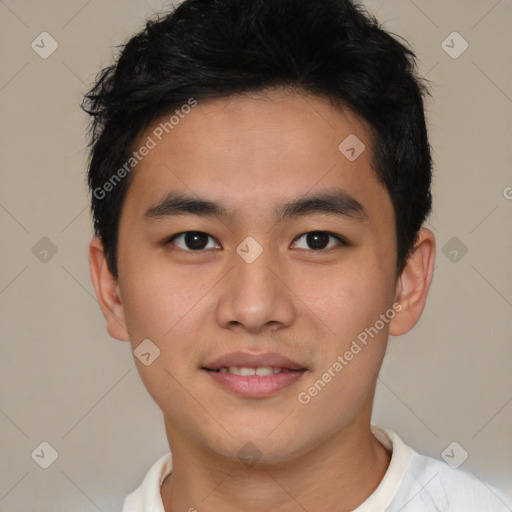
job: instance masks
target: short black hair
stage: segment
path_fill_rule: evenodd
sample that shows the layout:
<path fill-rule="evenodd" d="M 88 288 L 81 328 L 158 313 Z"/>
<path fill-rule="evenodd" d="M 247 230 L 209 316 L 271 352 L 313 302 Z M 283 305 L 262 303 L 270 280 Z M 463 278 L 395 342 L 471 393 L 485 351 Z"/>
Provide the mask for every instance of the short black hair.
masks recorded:
<path fill-rule="evenodd" d="M 432 208 L 431 186 L 432 164 L 424 112 L 424 96 L 429 94 L 426 79 L 418 76 L 415 55 L 410 48 L 384 29 L 362 6 L 350 0 L 186 0 L 179 6 L 146 21 L 144 28 L 123 45 L 115 63 L 101 70 L 92 89 L 84 96 L 82 107 L 91 117 L 89 132 L 90 154 L 87 181 L 92 194 L 91 203 L 95 234 L 102 239 L 110 271 L 117 280 L 118 272 L 116 252 L 121 208 L 130 183 L 131 174 L 114 183 L 112 179 L 131 157 L 135 140 L 151 123 L 190 102 L 276 88 L 288 88 L 318 95 L 351 110 L 370 125 L 375 172 L 381 183 L 386 187 L 394 207 L 397 244 L 396 275 L 401 273 L 417 239 L 418 232 Z"/>

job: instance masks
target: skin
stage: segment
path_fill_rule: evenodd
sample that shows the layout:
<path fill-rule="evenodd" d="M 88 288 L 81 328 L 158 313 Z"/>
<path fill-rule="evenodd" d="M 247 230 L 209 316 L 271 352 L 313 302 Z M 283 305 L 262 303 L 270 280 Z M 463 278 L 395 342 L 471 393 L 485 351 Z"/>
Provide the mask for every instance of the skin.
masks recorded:
<path fill-rule="evenodd" d="M 133 350 L 145 339 L 150 339 L 162 352 L 149 367 L 134 359 L 145 387 L 162 411 L 173 459 L 173 470 L 160 489 L 165 511 L 240 511 L 352 511 L 376 489 L 389 465 L 390 455 L 370 432 L 370 421 L 377 376 L 384 356 L 389 335 L 401 335 L 416 325 L 424 308 L 433 273 L 436 240 L 430 230 L 421 229 L 415 249 L 400 277 L 395 274 L 396 244 L 393 207 L 388 194 L 372 169 L 371 132 L 363 121 L 349 111 L 333 107 L 326 99 L 295 91 L 275 90 L 201 102 L 137 165 L 121 213 L 118 249 L 119 280 L 108 271 L 101 238 L 91 240 L 89 257 L 92 281 L 111 337 L 130 342 Z M 265 399 L 243 398 L 219 387 L 201 367 L 211 360 L 237 350 L 255 353 L 280 352 L 308 369 L 297 383 Z M 342 188 L 365 207 L 367 219 L 361 220 L 317 212 L 276 222 L 274 208 L 303 195 Z M 170 191 L 213 200 L 236 212 L 232 218 L 179 215 L 145 221 L 144 212 Z M 297 395 L 311 387 L 363 331 L 396 303 L 403 309 L 306 405 L 299 403 Z M 166 245 L 170 235 L 196 230 L 210 235 L 202 252 L 193 251 L 181 237 Z M 326 231 L 346 238 L 347 246 L 330 237 L 327 248 L 314 251 L 303 234 L 313 231 Z M 352 132 L 367 148 L 355 161 L 349 161 L 337 147 Z M 264 250 L 254 262 L 246 263 L 235 250 L 248 235 L 254 238 Z M 256 447 L 262 457 L 252 468 L 242 463 L 236 454 L 248 441 Z M 136 141 L 135 148 L 150 136 L 157 122 Z"/>

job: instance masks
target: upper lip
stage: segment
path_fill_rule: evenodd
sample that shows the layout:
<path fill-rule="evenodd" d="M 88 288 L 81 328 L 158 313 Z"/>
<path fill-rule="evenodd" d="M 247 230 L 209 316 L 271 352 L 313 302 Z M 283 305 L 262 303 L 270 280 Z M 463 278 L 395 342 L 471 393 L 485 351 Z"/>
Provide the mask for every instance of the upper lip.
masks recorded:
<path fill-rule="evenodd" d="M 217 370 L 224 367 L 228 368 L 233 366 L 238 367 L 265 367 L 284 368 L 292 370 L 304 370 L 305 368 L 298 363 L 280 354 L 273 352 L 260 353 L 256 354 L 239 351 L 224 355 L 204 365 L 203 368 L 213 370 Z"/>

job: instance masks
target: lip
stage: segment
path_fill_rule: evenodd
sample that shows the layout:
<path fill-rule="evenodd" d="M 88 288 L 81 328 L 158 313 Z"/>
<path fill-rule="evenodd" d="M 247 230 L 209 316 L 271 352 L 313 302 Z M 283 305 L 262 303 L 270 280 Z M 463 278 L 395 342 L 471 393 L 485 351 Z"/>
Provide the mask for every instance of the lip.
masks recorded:
<path fill-rule="evenodd" d="M 269 352 L 257 354 L 253 354 L 245 352 L 239 351 L 224 355 L 205 365 L 201 368 L 209 370 L 217 370 L 223 367 L 237 366 L 240 367 L 263 367 L 267 366 L 292 370 L 306 370 L 306 368 L 298 363 L 280 354 L 273 352 Z"/>
<path fill-rule="evenodd" d="M 247 398 L 265 398 L 273 395 L 301 379 L 307 369 L 296 362 L 280 354 L 273 352 L 254 354 L 243 352 L 234 352 L 220 357 L 202 367 L 201 370 L 211 377 L 214 382 L 223 388 L 239 396 Z M 230 366 L 247 367 L 270 367 L 286 369 L 288 371 L 266 376 L 244 376 L 214 371 L 223 368 L 229 368 Z"/>
<path fill-rule="evenodd" d="M 242 376 L 229 373 L 221 373 L 210 370 L 202 369 L 216 383 L 225 389 L 239 396 L 247 398 L 266 398 L 274 395 L 285 388 L 292 385 L 302 378 L 306 370 L 296 370 L 265 376 Z"/>

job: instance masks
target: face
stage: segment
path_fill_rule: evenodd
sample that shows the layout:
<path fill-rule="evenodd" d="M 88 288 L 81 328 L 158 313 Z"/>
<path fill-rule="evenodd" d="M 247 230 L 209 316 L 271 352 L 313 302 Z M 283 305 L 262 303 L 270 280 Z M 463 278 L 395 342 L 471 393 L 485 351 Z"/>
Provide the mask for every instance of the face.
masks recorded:
<path fill-rule="evenodd" d="M 141 135 L 134 147 L 140 147 L 150 136 L 158 143 L 137 165 L 121 213 L 118 246 L 119 281 L 116 290 L 123 310 L 119 318 L 134 349 L 145 339 L 160 350 L 160 355 L 147 366 L 134 358 L 145 387 L 162 410 L 170 443 L 186 442 L 232 458 L 248 441 L 255 445 L 266 462 L 286 461 L 338 436 L 369 423 L 375 383 L 386 346 L 396 293 L 396 242 L 393 207 L 388 194 L 374 173 L 369 129 L 355 115 L 332 106 L 327 100 L 311 95 L 274 90 L 263 93 L 200 102 L 158 141 L 158 121 Z M 339 145 L 354 134 L 366 147 L 354 161 L 356 154 Z M 260 375 L 243 375 L 258 367 Z"/>

